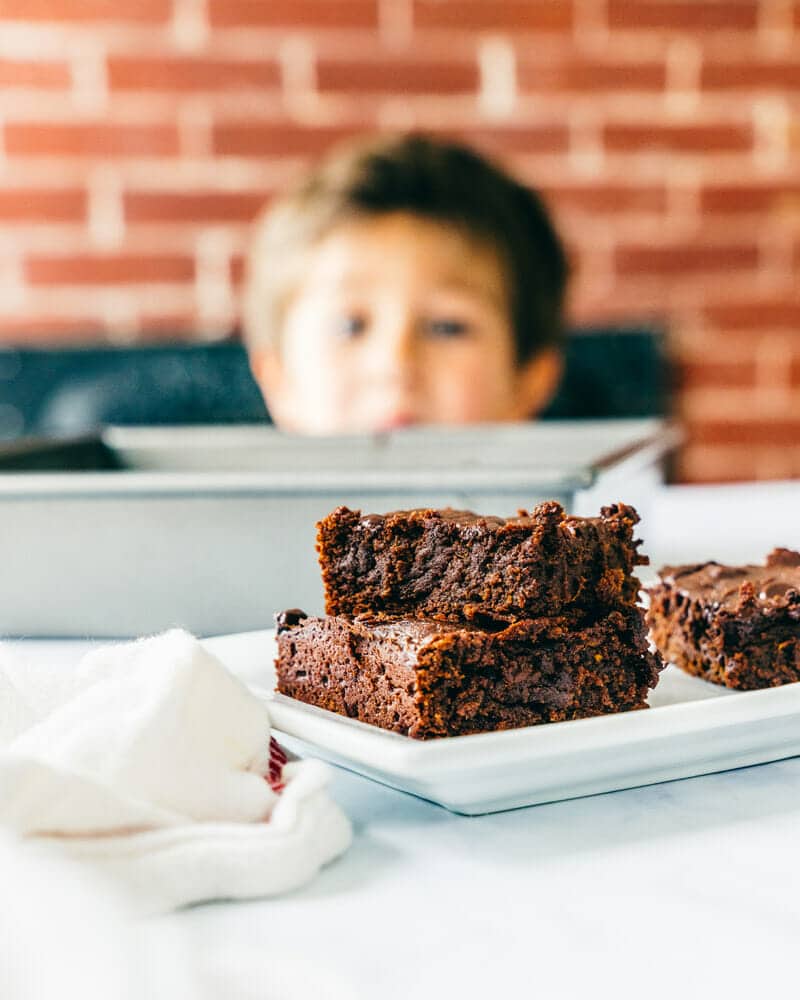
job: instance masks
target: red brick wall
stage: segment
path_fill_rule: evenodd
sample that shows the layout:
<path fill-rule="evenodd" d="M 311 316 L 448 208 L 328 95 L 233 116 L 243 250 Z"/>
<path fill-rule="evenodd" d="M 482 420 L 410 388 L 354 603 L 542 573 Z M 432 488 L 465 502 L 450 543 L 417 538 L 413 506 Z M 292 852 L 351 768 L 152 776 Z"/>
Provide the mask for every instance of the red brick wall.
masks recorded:
<path fill-rule="evenodd" d="M 547 193 L 575 258 L 573 317 L 581 322 L 662 319 L 668 323 L 681 376 L 679 407 L 690 433 L 678 470 L 688 480 L 800 475 L 800 4 L 783 0 L 210 0 L 0 0 L 0 338 L 10 343 L 97 337 L 121 342 L 157 337 L 180 328 L 213 338 L 232 324 L 248 223 L 261 203 L 333 140 L 365 129 L 414 127 L 460 134 L 494 153 Z"/>

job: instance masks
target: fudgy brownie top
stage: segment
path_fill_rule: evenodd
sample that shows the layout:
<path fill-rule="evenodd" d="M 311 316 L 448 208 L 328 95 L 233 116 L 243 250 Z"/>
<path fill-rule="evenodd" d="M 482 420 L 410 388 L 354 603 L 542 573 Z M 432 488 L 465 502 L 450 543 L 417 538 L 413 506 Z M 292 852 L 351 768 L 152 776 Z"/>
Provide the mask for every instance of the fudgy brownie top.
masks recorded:
<path fill-rule="evenodd" d="M 624 535 L 626 528 L 631 528 L 641 520 L 634 508 L 624 504 L 603 507 L 599 517 L 583 517 L 575 515 L 568 515 L 557 501 L 544 501 L 531 510 L 520 509 L 516 517 L 504 518 L 493 515 L 481 515 L 471 511 L 451 508 L 398 510 L 382 514 L 367 514 L 360 517 L 361 524 L 368 529 L 391 527 L 393 523 L 422 522 L 432 522 L 439 521 L 462 529 L 462 537 L 468 539 L 472 531 L 476 534 L 483 534 L 488 530 L 501 533 L 515 533 L 521 530 L 529 532 L 553 522 L 571 535 L 580 537 L 610 523 L 618 524 Z M 636 565 L 647 565 L 647 556 L 637 555 Z"/>
<path fill-rule="evenodd" d="M 800 552 L 777 547 L 767 557 L 765 565 L 728 566 L 712 561 L 675 567 L 667 566 L 658 571 L 662 583 L 669 585 L 693 599 L 733 613 L 746 606 L 767 610 L 787 608 L 791 605 L 800 605 Z"/>
<path fill-rule="evenodd" d="M 449 623 L 426 618 L 405 619 L 378 613 L 366 613 L 353 616 L 351 620 L 354 625 L 366 627 L 375 636 L 406 641 L 416 647 L 422 644 L 426 639 L 456 631 L 487 634 L 487 630 L 474 627 L 466 623 Z M 316 620 L 299 609 L 292 609 L 276 615 L 277 633 L 282 634 L 291 630 L 307 620 Z"/>
<path fill-rule="evenodd" d="M 444 637 L 459 635 L 470 641 L 494 640 L 533 643 L 557 636 L 572 635 L 577 642 L 585 633 L 597 631 L 602 627 L 628 631 L 637 639 L 644 637 L 646 630 L 642 611 L 638 608 L 625 608 L 611 612 L 599 620 L 578 622 L 570 616 L 546 616 L 509 623 L 498 622 L 491 628 L 464 621 L 455 622 L 424 617 L 403 618 L 383 613 L 363 613 L 352 616 L 349 620 L 355 628 L 364 628 L 373 636 L 416 650 L 430 641 Z M 289 632 L 306 622 L 322 621 L 298 609 L 291 609 L 276 616 L 277 631 L 279 635 Z"/>

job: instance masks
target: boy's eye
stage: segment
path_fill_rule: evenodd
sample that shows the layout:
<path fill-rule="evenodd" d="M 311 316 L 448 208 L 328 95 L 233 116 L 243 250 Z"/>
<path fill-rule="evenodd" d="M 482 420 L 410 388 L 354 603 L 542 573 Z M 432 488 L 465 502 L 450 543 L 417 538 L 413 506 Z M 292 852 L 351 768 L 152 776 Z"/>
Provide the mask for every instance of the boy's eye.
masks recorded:
<path fill-rule="evenodd" d="M 443 318 L 428 320 L 425 325 L 426 332 L 432 336 L 445 339 L 463 337 L 469 332 L 469 324 L 465 321 L 449 318 Z"/>
<path fill-rule="evenodd" d="M 348 314 L 338 318 L 336 322 L 335 329 L 337 334 L 340 338 L 345 340 L 354 339 L 360 336 L 365 332 L 367 325 L 365 317 L 357 314 Z"/>

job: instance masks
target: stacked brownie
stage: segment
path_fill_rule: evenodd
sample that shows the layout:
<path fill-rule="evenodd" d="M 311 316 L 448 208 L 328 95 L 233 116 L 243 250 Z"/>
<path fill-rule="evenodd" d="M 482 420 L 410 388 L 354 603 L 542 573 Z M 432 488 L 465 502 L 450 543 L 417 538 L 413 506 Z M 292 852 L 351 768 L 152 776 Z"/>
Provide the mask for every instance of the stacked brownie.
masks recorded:
<path fill-rule="evenodd" d="M 776 686 L 800 680 L 800 552 L 777 548 L 767 556 L 765 565 L 730 566 L 713 562 L 662 568 L 659 583 L 651 589 L 648 617 L 654 641 L 664 657 L 687 672 L 725 686 L 744 690 Z"/>
<path fill-rule="evenodd" d="M 509 520 L 453 510 L 415 510 L 365 516 L 341 506 L 318 524 L 318 545 L 328 615 L 319 619 L 294 610 L 278 616 L 278 691 L 291 697 L 409 736 L 422 739 L 506 729 L 645 707 L 647 691 L 656 684 L 661 662 L 649 652 L 643 613 L 637 606 L 636 566 L 646 563 L 632 534 L 639 517 L 633 509 L 622 504 L 606 507 L 597 518 L 569 517 L 558 503 L 548 502 Z"/>

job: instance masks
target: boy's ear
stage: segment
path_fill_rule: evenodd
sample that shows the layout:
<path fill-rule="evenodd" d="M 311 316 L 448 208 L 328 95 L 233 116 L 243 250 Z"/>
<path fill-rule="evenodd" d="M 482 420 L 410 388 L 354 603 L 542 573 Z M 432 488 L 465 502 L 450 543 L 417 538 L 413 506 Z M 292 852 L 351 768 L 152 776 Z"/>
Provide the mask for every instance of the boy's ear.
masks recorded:
<path fill-rule="evenodd" d="M 546 348 L 524 363 L 518 372 L 518 376 L 514 418 L 518 420 L 526 420 L 537 416 L 547 405 L 554 395 L 562 377 L 564 364 L 562 352 L 555 348 Z"/>

